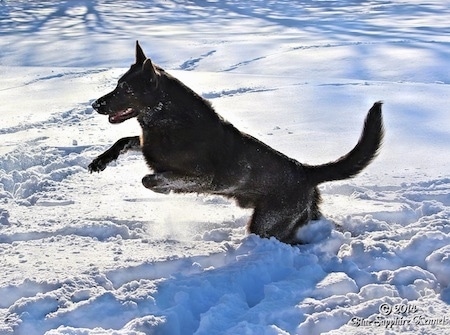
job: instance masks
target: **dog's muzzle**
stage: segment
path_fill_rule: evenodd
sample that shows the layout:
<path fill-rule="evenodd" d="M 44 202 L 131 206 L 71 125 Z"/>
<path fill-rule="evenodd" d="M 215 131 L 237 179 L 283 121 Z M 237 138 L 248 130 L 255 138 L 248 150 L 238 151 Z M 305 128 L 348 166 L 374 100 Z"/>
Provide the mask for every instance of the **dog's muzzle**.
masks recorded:
<path fill-rule="evenodd" d="M 93 106 L 91 107 L 97 111 L 98 111 L 101 106 L 101 104 L 97 101 L 99 100 L 97 100 L 93 102 L 91 106 Z"/>
<path fill-rule="evenodd" d="M 109 114 L 105 108 L 106 102 L 103 100 L 99 99 L 95 101 L 91 104 L 92 108 L 100 114 L 106 115 Z"/>

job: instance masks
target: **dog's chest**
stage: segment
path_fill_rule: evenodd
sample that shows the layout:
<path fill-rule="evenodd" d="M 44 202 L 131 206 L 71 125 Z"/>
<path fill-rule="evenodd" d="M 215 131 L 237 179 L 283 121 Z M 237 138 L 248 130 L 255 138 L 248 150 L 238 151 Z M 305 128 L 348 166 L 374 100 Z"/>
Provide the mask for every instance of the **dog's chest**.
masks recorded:
<path fill-rule="evenodd" d="M 171 170 L 173 164 L 180 160 L 181 157 L 177 157 L 180 151 L 179 144 L 173 125 L 169 120 L 160 119 L 155 121 L 151 124 L 141 124 L 142 130 L 140 138 L 141 149 L 144 157 L 147 163 L 152 169 L 159 170 Z"/>

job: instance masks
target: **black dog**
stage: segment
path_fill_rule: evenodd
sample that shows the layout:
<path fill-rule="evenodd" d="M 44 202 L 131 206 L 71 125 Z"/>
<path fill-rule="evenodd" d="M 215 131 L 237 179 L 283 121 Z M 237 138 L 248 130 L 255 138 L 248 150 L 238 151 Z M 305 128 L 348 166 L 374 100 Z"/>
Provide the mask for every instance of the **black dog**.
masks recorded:
<path fill-rule="evenodd" d="M 92 103 L 93 108 L 101 114 L 108 115 L 110 123 L 119 123 L 136 116 L 143 130 L 142 137 L 136 136 L 120 139 L 109 149 L 95 159 L 88 167 L 90 172 L 104 170 L 107 165 L 128 149 L 141 149 L 148 165 L 155 173 L 144 176 L 142 182 L 145 187 L 160 193 L 178 192 L 183 193 L 192 192 L 214 194 L 236 199 L 240 207 L 255 208 L 248 227 L 249 232 L 264 237 L 274 236 L 281 241 L 291 244 L 301 242 L 296 239 L 297 229 L 309 221 L 319 219 L 321 215 L 318 207 L 321 201 L 317 185 L 323 182 L 344 179 L 354 176 L 369 164 L 377 154 L 383 137 L 381 102 L 375 103 L 367 115 L 361 137 L 355 147 L 348 153 L 334 162 L 316 166 L 302 164 L 273 149 L 251 136 L 243 133 L 219 116 L 208 102 L 148 59 L 137 42 L 136 47 L 136 62 L 119 80 L 116 89 Z"/>

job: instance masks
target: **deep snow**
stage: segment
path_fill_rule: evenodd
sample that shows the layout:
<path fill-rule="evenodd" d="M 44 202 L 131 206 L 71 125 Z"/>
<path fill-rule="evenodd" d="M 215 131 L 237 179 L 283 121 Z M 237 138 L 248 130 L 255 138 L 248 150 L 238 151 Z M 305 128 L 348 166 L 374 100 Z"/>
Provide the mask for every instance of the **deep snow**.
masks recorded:
<path fill-rule="evenodd" d="M 133 1 L 0 1 L 0 111 L 3 116 L 0 132 L 0 334 L 369 334 L 444 334 L 450 330 L 450 181 L 448 152 L 450 136 L 448 101 L 450 94 L 450 1 L 310 1 Z M 109 91 L 134 58 L 134 40 L 139 39 L 148 56 L 212 102 L 219 113 L 240 128 L 301 162 L 322 163 L 343 155 L 356 143 L 365 114 L 375 100 L 383 100 L 387 135 L 380 156 L 356 179 L 322 185 L 324 219 L 300 230 L 299 234 L 311 243 L 295 247 L 245 234 L 245 225 L 251 213 L 220 197 L 197 195 L 157 195 L 143 188 L 140 181 L 147 169 L 140 154 L 129 153 L 100 174 L 89 174 L 85 166 L 118 138 L 140 133 L 136 121 L 113 126 L 90 108 L 91 101 Z"/>

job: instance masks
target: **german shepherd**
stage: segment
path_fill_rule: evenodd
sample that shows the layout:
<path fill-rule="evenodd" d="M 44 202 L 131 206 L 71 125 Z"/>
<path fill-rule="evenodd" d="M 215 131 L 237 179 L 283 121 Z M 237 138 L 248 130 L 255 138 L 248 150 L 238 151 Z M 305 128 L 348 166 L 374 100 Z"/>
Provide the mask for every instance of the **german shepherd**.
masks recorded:
<path fill-rule="evenodd" d="M 148 166 L 154 173 L 143 176 L 142 183 L 146 188 L 159 193 L 187 193 L 192 192 L 219 195 L 235 199 L 240 207 L 255 209 L 248 225 L 248 231 L 264 238 L 272 237 L 289 244 L 301 243 L 296 236 L 298 228 L 321 217 L 319 209 L 321 198 L 317 185 L 324 182 L 354 177 L 376 157 L 382 141 L 384 132 L 382 123 L 381 102 L 376 102 L 368 112 L 359 141 L 350 152 L 333 162 L 315 166 L 300 163 L 277 151 L 253 137 L 240 131 L 217 114 L 209 102 L 198 95 L 145 56 L 138 42 L 136 42 L 136 61 L 119 80 L 117 87 L 111 92 L 95 101 L 92 106 L 99 114 L 108 115 L 110 123 L 117 124 L 136 116 L 142 130 L 142 135 L 119 139 L 112 147 L 92 161 L 88 168 L 91 173 L 103 171 L 109 163 L 117 159 L 120 154 L 130 149 L 141 150 Z"/>

